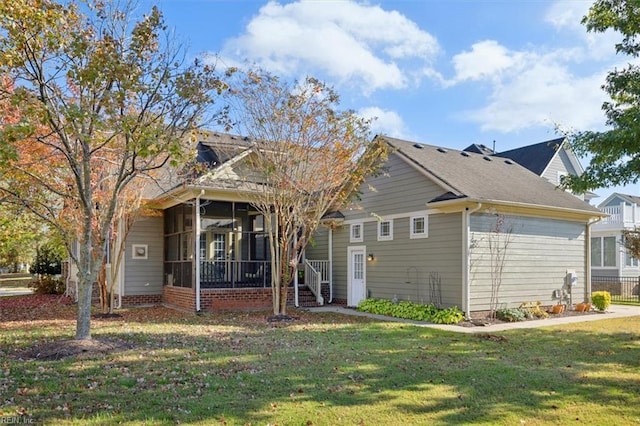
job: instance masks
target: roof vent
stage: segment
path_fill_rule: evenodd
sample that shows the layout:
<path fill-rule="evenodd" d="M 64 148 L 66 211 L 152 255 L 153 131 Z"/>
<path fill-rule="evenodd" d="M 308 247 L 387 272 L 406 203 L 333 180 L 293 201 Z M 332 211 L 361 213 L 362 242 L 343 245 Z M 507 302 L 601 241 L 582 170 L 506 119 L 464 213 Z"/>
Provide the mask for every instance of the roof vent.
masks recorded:
<path fill-rule="evenodd" d="M 413 147 L 419 149 L 423 149 L 423 145 L 422 145 L 418 143 L 417 143 L 413 145 Z"/>
<path fill-rule="evenodd" d="M 237 138 L 237 137 L 232 135 L 230 138 L 233 140 L 236 140 Z"/>
<path fill-rule="evenodd" d="M 441 147 L 437 148 L 437 151 L 442 153 L 446 153 L 447 151 L 447 150 Z"/>
<path fill-rule="evenodd" d="M 510 160 L 508 159 L 504 161 L 506 164 L 511 165 L 514 163 Z"/>
<path fill-rule="evenodd" d="M 461 151 L 460 154 L 465 157 L 469 157 L 469 153 L 465 151 Z"/>
<path fill-rule="evenodd" d="M 484 160 L 488 161 L 492 161 L 492 158 L 488 156 L 484 156 L 484 158 L 483 156 Z"/>

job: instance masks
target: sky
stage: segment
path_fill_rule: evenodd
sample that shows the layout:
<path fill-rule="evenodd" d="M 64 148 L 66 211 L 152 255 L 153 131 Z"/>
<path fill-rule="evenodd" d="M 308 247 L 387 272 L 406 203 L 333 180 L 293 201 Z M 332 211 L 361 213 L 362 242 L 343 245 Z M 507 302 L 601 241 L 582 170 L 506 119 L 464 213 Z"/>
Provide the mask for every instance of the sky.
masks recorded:
<path fill-rule="evenodd" d="M 478 143 L 503 151 L 560 137 L 560 132 L 586 130 L 605 130 L 605 117 L 600 107 L 607 97 L 601 87 L 608 71 L 625 66 L 630 59 L 616 54 L 614 45 L 621 38 L 613 32 L 600 34 L 588 33 L 580 21 L 593 2 L 580 0 L 417 0 L 374 1 L 325 0 L 305 1 L 209 0 L 146 0 L 162 9 L 168 27 L 185 46 L 188 59 L 199 58 L 216 63 L 218 67 L 257 65 L 285 78 L 298 79 L 313 76 L 327 82 L 340 94 L 342 107 L 374 120 L 371 131 L 417 142 L 457 149 Z M 596 205 L 615 190 L 640 196 L 640 184 L 597 191 Z M 588 166 L 588 159 L 581 159 L 582 166 Z"/>

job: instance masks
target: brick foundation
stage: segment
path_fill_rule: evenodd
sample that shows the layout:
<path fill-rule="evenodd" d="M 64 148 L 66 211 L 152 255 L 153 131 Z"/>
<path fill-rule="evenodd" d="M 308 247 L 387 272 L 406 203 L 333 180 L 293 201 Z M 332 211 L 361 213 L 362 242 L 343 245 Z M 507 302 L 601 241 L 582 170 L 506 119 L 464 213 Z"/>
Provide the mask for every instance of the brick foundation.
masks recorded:
<path fill-rule="evenodd" d="M 171 286 L 163 286 L 162 297 L 162 302 L 168 305 L 177 307 L 177 308 L 195 311 L 195 290 L 190 288 L 177 287 Z"/>
<path fill-rule="evenodd" d="M 153 295 L 130 295 L 122 296 L 122 300 L 121 302 L 123 307 L 128 307 L 144 305 L 158 305 L 162 303 L 162 295 L 158 294 Z"/>
<path fill-rule="evenodd" d="M 242 309 L 267 309 L 272 307 L 272 293 L 271 288 L 241 288 L 239 289 L 201 289 L 200 294 L 200 306 L 202 311 L 208 311 Z M 166 305 L 189 311 L 195 311 L 195 290 L 190 288 L 185 288 L 169 286 L 164 286 L 161 301 Z M 287 304 L 293 307 L 294 293 L 294 289 L 289 287 L 287 297 Z M 310 304 L 305 304 L 301 303 L 301 306 L 315 306 L 315 301 Z M 328 302 L 328 293 L 324 298 Z"/>

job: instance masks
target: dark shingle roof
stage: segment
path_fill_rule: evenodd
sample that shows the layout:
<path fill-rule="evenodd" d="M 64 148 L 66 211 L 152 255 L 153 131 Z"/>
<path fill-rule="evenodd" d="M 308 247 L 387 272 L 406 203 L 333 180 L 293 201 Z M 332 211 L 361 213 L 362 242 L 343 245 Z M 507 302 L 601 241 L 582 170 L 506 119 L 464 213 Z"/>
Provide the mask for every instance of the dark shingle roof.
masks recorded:
<path fill-rule="evenodd" d="M 486 155 L 492 155 L 495 153 L 494 150 L 482 144 L 475 144 L 475 143 L 465 148 L 463 151 Z"/>
<path fill-rule="evenodd" d="M 600 213 L 599 210 L 569 193 L 557 188 L 551 183 L 507 158 L 483 155 L 416 143 L 388 137 L 382 137 L 399 153 L 432 176 L 434 181 L 443 187 L 443 194 L 428 202 L 433 203 L 458 199 L 538 206 L 548 208 Z"/>
<path fill-rule="evenodd" d="M 559 138 L 506 151 L 493 154 L 494 156 L 511 159 L 521 165 L 538 175 L 542 174 L 549 164 L 564 141 L 564 138 Z"/>

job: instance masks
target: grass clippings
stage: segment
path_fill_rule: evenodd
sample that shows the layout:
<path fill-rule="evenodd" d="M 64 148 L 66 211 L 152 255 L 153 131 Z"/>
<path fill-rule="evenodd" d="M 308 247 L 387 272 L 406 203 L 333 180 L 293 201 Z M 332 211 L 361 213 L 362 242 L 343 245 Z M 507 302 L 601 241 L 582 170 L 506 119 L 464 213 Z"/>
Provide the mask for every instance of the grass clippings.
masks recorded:
<path fill-rule="evenodd" d="M 96 349 L 73 353 L 71 342 L 75 331 L 75 306 L 56 296 L 46 299 L 36 296 L 19 296 L 0 300 L 0 419 L 21 415 L 39 424 L 72 425 L 174 425 L 276 425 L 396 424 L 419 425 L 477 424 L 498 425 L 597 424 L 637 425 L 640 420 L 640 317 L 596 321 L 541 328 L 471 335 L 353 316 L 293 310 L 288 314 L 297 318 L 277 326 L 267 320 L 268 312 L 227 312 L 196 315 L 159 307 L 117 311 L 122 317 L 92 322 Z M 20 298 L 38 297 L 38 307 L 30 303 Z M 23 355 L 48 354 L 46 362 L 41 356 Z"/>

